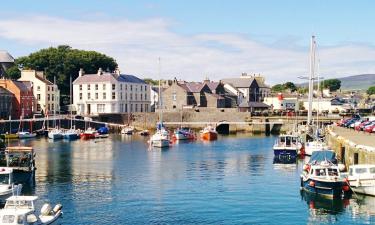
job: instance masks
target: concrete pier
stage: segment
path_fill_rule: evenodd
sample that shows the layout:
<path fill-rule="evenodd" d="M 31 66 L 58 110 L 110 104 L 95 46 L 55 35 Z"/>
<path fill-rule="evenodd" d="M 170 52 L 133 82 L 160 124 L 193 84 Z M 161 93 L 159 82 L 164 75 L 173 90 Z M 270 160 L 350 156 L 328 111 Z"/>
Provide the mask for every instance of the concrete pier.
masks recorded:
<path fill-rule="evenodd" d="M 327 137 L 327 141 L 329 145 L 336 153 L 339 160 L 343 162 L 346 166 L 356 164 L 375 164 L 375 134 L 371 134 L 363 132 L 353 131 L 355 130 L 334 126 L 329 126 L 327 130 L 328 132 Z"/>

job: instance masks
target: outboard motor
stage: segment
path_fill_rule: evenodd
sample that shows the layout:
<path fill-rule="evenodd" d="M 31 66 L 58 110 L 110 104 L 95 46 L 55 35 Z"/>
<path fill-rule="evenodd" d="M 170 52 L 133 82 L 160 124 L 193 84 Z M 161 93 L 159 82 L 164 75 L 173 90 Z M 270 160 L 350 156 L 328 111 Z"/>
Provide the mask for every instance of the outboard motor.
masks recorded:
<path fill-rule="evenodd" d="M 42 206 L 42 207 L 40 211 L 42 216 L 47 216 L 51 215 L 52 207 L 50 204 L 46 203 Z"/>
<path fill-rule="evenodd" d="M 59 204 L 55 205 L 55 207 L 53 208 L 53 212 L 56 213 L 62 209 L 62 205 L 60 204 Z"/>

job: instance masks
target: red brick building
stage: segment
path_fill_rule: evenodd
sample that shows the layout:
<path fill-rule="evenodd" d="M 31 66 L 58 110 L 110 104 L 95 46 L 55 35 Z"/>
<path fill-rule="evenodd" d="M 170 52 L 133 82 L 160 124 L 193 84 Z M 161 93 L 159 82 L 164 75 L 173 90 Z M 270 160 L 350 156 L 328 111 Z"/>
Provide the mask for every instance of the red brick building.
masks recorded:
<path fill-rule="evenodd" d="M 2 79 L 0 81 L 0 87 L 2 87 L 6 89 L 14 94 L 14 96 L 12 104 L 12 118 L 20 118 L 23 114 L 23 118 L 27 118 L 32 117 L 33 113 L 33 108 L 34 98 L 32 88 L 32 86 L 30 82 L 18 81 Z"/>

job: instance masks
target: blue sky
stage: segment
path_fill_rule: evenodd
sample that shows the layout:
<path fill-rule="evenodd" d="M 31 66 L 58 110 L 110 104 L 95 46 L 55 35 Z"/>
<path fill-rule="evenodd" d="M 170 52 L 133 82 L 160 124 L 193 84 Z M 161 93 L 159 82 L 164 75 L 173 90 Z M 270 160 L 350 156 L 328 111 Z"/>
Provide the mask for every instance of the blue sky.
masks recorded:
<path fill-rule="evenodd" d="M 2 8 L 7 10 L 0 17 L 0 49 L 7 50 L 16 57 L 28 54 L 40 48 L 62 44 L 68 44 L 75 48 L 97 50 L 116 58 L 122 71 L 146 77 L 155 76 L 157 56 L 162 57 L 163 78 L 175 77 L 183 79 L 188 77 L 199 81 L 206 76 L 216 79 L 238 76 L 242 72 L 264 74 L 270 83 L 281 82 L 284 78 L 293 79 L 308 72 L 308 59 L 309 39 L 312 34 L 317 35 L 320 66 L 321 73 L 329 77 L 334 77 L 360 73 L 375 73 L 375 32 L 373 28 L 375 1 L 369 1 L 257 1 L 157 1 L 108 1 L 103 0 L 85 1 L 29 1 L 2 1 Z"/>

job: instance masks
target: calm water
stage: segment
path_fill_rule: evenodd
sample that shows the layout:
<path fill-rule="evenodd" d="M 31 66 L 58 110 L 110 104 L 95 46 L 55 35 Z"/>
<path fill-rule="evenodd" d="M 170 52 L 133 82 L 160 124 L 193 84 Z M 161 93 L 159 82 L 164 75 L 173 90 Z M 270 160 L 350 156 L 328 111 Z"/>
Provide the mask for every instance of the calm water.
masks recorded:
<path fill-rule="evenodd" d="M 291 165 L 274 165 L 272 147 L 275 137 L 263 137 L 237 136 L 221 137 L 218 141 L 207 143 L 199 141 L 195 142 L 180 143 L 167 150 L 150 149 L 142 137 L 132 136 L 113 136 L 109 139 L 94 141 L 51 141 L 45 138 L 22 143 L 34 146 L 37 154 L 36 186 L 24 191 L 38 195 L 41 199 L 39 205 L 46 201 L 63 203 L 64 214 L 62 224 L 240 224 L 324 224 L 328 223 L 349 224 L 368 224 L 375 223 L 375 198 L 365 197 L 343 201 L 329 201 L 321 199 L 312 199 L 300 193 L 299 186 L 299 174 L 302 168 L 303 160 Z"/>

